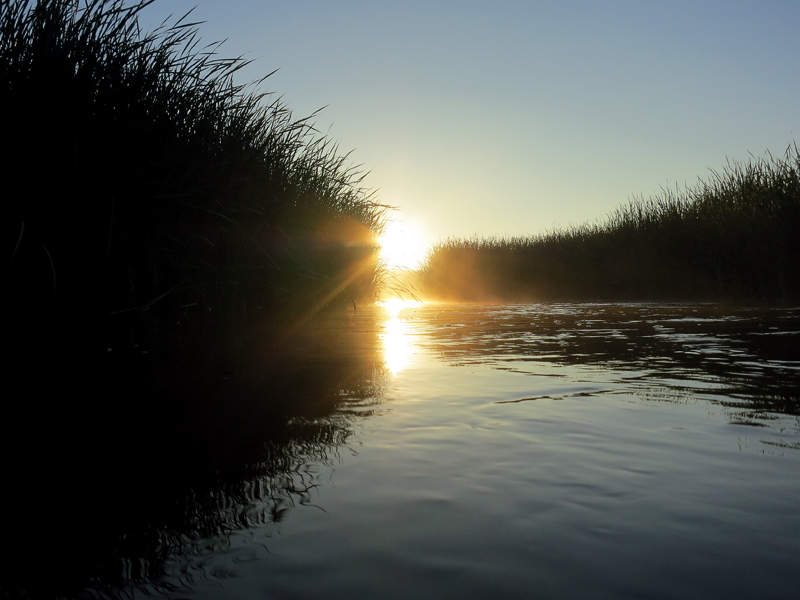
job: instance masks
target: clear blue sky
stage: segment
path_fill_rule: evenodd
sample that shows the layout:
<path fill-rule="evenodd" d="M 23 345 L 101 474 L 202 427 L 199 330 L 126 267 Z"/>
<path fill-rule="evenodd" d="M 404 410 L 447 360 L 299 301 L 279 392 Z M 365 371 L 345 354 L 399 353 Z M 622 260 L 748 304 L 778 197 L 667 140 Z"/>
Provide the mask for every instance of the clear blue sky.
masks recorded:
<path fill-rule="evenodd" d="M 453 236 L 526 234 L 597 219 L 634 195 L 658 193 L 659 187 L 692 184 L 728 159 L 740 160 L 768 150 L 781 155 L 792 140 L 800 141 L 800 1 L 755 0 L 588 1 L 578 0 L 510 2 L 434 1 L 365 1 L 159 0 L 144 13 L 141 25 L 150 30 L 172 13 L 177 16 L 196 6 L 191 20 L 207 21 L 199 27 L 203 43 L 227 39 L 220 53 L 226 57 L 242 55 L 256 62 L 241 72 L 241 82 L 253 80 L 279 68 L 263 87 L 280 95 L 298 118 L 327 106 L 315 123 L 370 173 L 365 184 L 376 189 L 382 202 L 400 207 L 397 217 L 419 227 L 424 241 L 433 242 Z"/>

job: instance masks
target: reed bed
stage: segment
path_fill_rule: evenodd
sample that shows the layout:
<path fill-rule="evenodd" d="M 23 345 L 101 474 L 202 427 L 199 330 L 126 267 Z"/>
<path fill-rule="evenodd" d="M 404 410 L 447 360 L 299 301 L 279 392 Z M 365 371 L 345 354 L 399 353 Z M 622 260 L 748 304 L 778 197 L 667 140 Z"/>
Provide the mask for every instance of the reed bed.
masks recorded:
<path fill-rule="evenodd" d="M 187 15 L 148 33 L 140 29 L 137 16 L 152 0 L 127 5 L 121 0 L 10 0 L 0 5 L 0 153 L 0 227 L 2 231 L 2 297 L 5 330 L 35 329 L 49 345 L 65 323 L 151 308 L 166 314 L 196 306 L 230 318 L 256 306 L 276 315 L 302 315 L 326 305 L 371 300 L 380 276 L 376 240 L 383 227 L 385 209 L 363 185 L 363 174 L 333 142 L 315 131 L 312 116 L 298 120 L 280 99 L 261 91 L 265 78 L 246 86 L 235 82 L 235 75 L 248 61 L 219 57 L 219 44 L 201 45 L 197 27 Z"/>
<path fill-rule="evenodd" d="M 183 458 L 177 469 L 190 473 L 239 448 L 242 439 L 263 448 L 271 423 L 278 430 L 303 402 L 320 402 L 319 382 L 349 382 L 360 365 L 333 361 L 324 374 L 310 371 L 304 354 L 312 351 L 300 325 L 325 307 L 352 306 L 372 299 L 383 274 L 376 241 L 384 226 L 385 209 L 364 185 L 364 174 L 335 143 L 314 131 L 313 116 L 297 119 L 280 99 L 261 91 L 264 80 L 241 86 L 234 78 L 246 60 L 220 58 L 218 45 L 203 46 L 189 15 L 144 33 L 136 18 L 151 1 L 128 5 L 119 0 L 2 0 L 0 7 L 0 328 L 4 360 L 0 397 L 0 486 L 8 495 L 37 501 L 48 496 L 43 487 L 68 489 L 83 500 L 67 518 L 81 524 L 81 513 L 97 503 L 87 490 L 106 495 L 113 480 L 126 481 L 124 494 L 136 493 L 137 473 L 170 462 L 168 451 Z M 22 555 L 36 536 L 15 526 L 13 510 L 3 512 L 2 532 L 19 534 L 1 548 L 0 597 L 40 596 L 13 586 L 24 569 Z M 43 583 L 44 596 L 80 595 L 96 565 L 81 564 L 77 578 Z M 56 517 L 52 525 L 60 540 L 79 534 Z"/>
<path fill-rule="evenodd" d="M 547 232 L 541 235 L 507 238 L 448 239 L 431 250 L 424 266 L 415 274 L 421 288 L 429 296 L 462 300 L 685 300 L 740 299 L 774 302 L 796 302 L 800 297 L 800 155 L 796 144 L 791 144 L 784 155 L 776 158 L 769 154 L 746 163 L 730 162 L 720 171 L 712 171 L 709 179 L 682 190 L 663 190 L 659 196 L 634 198 L 600 221 Z"/>

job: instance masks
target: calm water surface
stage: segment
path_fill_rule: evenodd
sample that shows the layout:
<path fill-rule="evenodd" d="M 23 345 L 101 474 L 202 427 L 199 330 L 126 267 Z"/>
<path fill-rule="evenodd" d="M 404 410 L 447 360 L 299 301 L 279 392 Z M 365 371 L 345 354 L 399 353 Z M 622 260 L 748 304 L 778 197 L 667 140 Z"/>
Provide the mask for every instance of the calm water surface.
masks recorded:
<path fill-rule="evenodd" d="M 719 308 L 707 305 L 598 304 L 461 306 L 427 304 L 371 308 L 316 323 L 312 331 L 282 346 L 253 346 L 233 371 L 222 376 L 221 393 L 249 396 L 233 417 L 216 408 L 213 427 L 184 422 L 178 429 L 200 432 L 162 448 L 146 469 L 110 467 L 102 472 L 117 483 L 95 488 L 79 502 L 109 504 L 103 512 L 73 510 L 90 522 L 57 535 L 80 537 L 81 568 L 71 566 L 68 547 L 52 557 L 53 540 L 37 528 L 32 558 L 20 567 L 47 577 L 53 559 L 84 575 L 59 593 L 78 597 L 181 598 L 682 598 L 795 598 L 800 583 L 800 309 Z M 50 513 L 48 518 L 70 520 L 75 515 Z M 284 408 L 263 414 L 262 403 Z"/>

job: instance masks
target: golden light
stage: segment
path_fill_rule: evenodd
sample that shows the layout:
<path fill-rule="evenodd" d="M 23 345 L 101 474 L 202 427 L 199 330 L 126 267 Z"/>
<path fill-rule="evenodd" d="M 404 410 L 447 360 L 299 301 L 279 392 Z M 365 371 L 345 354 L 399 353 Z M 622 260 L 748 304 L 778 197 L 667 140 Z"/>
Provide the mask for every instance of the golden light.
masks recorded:
<path fill-rule="evenodd" d="M 387 368 L 391 371 L 393 375 L 398 373 L 407 367 L 412 354 L 411 345 L 409 342 L 406 329 L 406 324 L 395 316 L 386 323 L 386 329 L 382 337 L 384 348 L 384 357 Z"/>
<path fill-rule="evenodd" d="M 425 257 L 427 248 L 420 238 L 418 231 L 414 226 L 406 222 L 394 220 L 389 222 L 384 233 L 377 239 L 380 246 L 380 258 L 384 260 L 389 269 L 414 269 L 420 266 Z"/>
<path fill-rule="evenodd" d="M 400 317 L 401 311 L 412 306 L 418 306 L 419 302 L 393 298 L 379 303 L 387 312 L 387 319 L 384 324 L 384 333 L 380 335 L 383 344 L 384 358 L 387 368 L 395 375 L 407 367 L 414 353 L 414 345 L 405 319 Z"/>
<path fill-rule="evenodd" d="M 388 316 L 391 318 L 397 317 L 401 310 L 414 306 L 419 306 L 422 302 L 410 300 L 404 300 L 400 298 L 394 297 L 378 303 L 388 312 Z"/>

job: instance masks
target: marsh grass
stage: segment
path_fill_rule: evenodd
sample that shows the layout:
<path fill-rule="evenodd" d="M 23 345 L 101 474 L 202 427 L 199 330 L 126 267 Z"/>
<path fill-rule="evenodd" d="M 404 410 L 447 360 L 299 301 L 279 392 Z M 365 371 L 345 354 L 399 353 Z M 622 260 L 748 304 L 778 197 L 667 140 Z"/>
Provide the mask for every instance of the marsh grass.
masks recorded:
<path fill-rule="evenodd" d="M 118 0 L 4 0 L 0 7 L 0 329 L 4 359 L 0 409 L 0 487 L 34 515 L 51 488 L 71 490 L 50 525 L 58 541 L 88 540 L 82 555 L 79 546 L 69 549 L 63 578 L 36 578 L 36 566 L 25 572 L 38 524 L 4 503 L 0 596 L 34 596 L 38 585 L 51 597 L 76 594 L 96 576 L 93 555 L 105 561 L 117 542 L 103 547 L 107 528 L 100 497 L 138 495 L 136 474 L 167 464 L 164 481 L 182 479 L 194 488 L 193 469 L 210 468 L 245 439 L 253 452 L 308 404 L 327 414 L 344 386 L 373 361 L 329 356 L 325 368 L 313 370 L 304 358 L 311 350 L 333 355 L 333 343 L 310 342 L 304 324 L 327 307 L 352 307 L 372 299 L 383 275 L 376 240 L 384 228 L 384 208 L 364 185 L 364 173 L 331 141 L 313 129 L 314 115 L 298 120 L 278 97 L 260 91 L 265 81 L 241 86 L 234 77 L 247 61 L 218 57 L 219 45 L 202 46 L 189 14 L 146 34 L 140 30 L 136 17 L 151 1 L 127 5 Z M 98 541 L 81 515 L 97 520 Z M 15 580 L 31 587 L 28 594 L 14 587 Z M 141 512 L 137 502 L 121 518 Z M 139 527 L 150 532 L 153 523 L 144 519 Z"/>
<path fill-rule="evenodd" d="M 452 299 L 485 300 L 666 300 L 743 299 L 785 302 L 800 300 L 800 155 L 794 143 L 781 158 L 768 154 L 745 163 L 732 162 L 691 188 L 664 191 L 658 196 L 636 198 L 612 212 L 603 220 L 527 237 L 451 239 L 434 247 L 416 277 L 425 294 Z"/>
<path fill-rule="evenodd" d="M 3 236 L 21 247 L 3 256 L 12 266 L 37 241 L 48 249 L 66 286 L 75 269 L 95 281 L 102 265 L 111 266 L 110 278 L 128 297 L 106 297 L 114 309 L 136 306 L 170 292 L 195 286 L 214 296 L 210 286 L 242 281 L 227 272 L 260 266 L 265 283 L 273 282 L 274 270 L 286 267 L 296 276 L 327 276 L 316 257 L 284 249 L 298 239 L 313 245 L 370 243 L 380 228 L 383 210 L 361 186 L 362 176 L 328 139 L 317 136 L 309 119 L 296 119 L 280 100 L 234 82 L 234 75 L 247 61 L 217 58 L 215 46 L 201 48 L 194 25 L 184 18 L 148 34 L 141 33 L 135 17 L 150 1 L 127 7 L 117 0 L 92 0 L 80 9 L 74 2 L 44 1 L 30 7 L 24 0 L 5 4 L 0 15 L 3 94 L 3 201 L 5 228 L 21 236 Z"/>
<path fill-rule="evenodd" d="M 296 317 L 332 304 L 348 305 L 372 299 L 379 276 L 376 239 L 382 230 L 385 209 L 363 185 L 363 174 L 335 144 L 314 130 L 313 117 L 297 119 L 280 99 L 260 90 L 266 78 L 246 86 L 236 82 L 235 75 L 248 61 L 219 58 L 219 44 L 203 45 L 188 14 L 145 34 L 136 17 L 151 1 L 127 5 L 120 0 L 40 0 L 11 0 L 0 5 L 0 89 L 2 141 L 0 168 L 4 329 L 26 329 L 17 337 L 24 340 L 35 330 L 47 346 L 64 337 L 54 332 L 75 322 L 147 308 L 166 314 L 193 309 L 226 323 L 257 307 L 273 315 Z"/>

